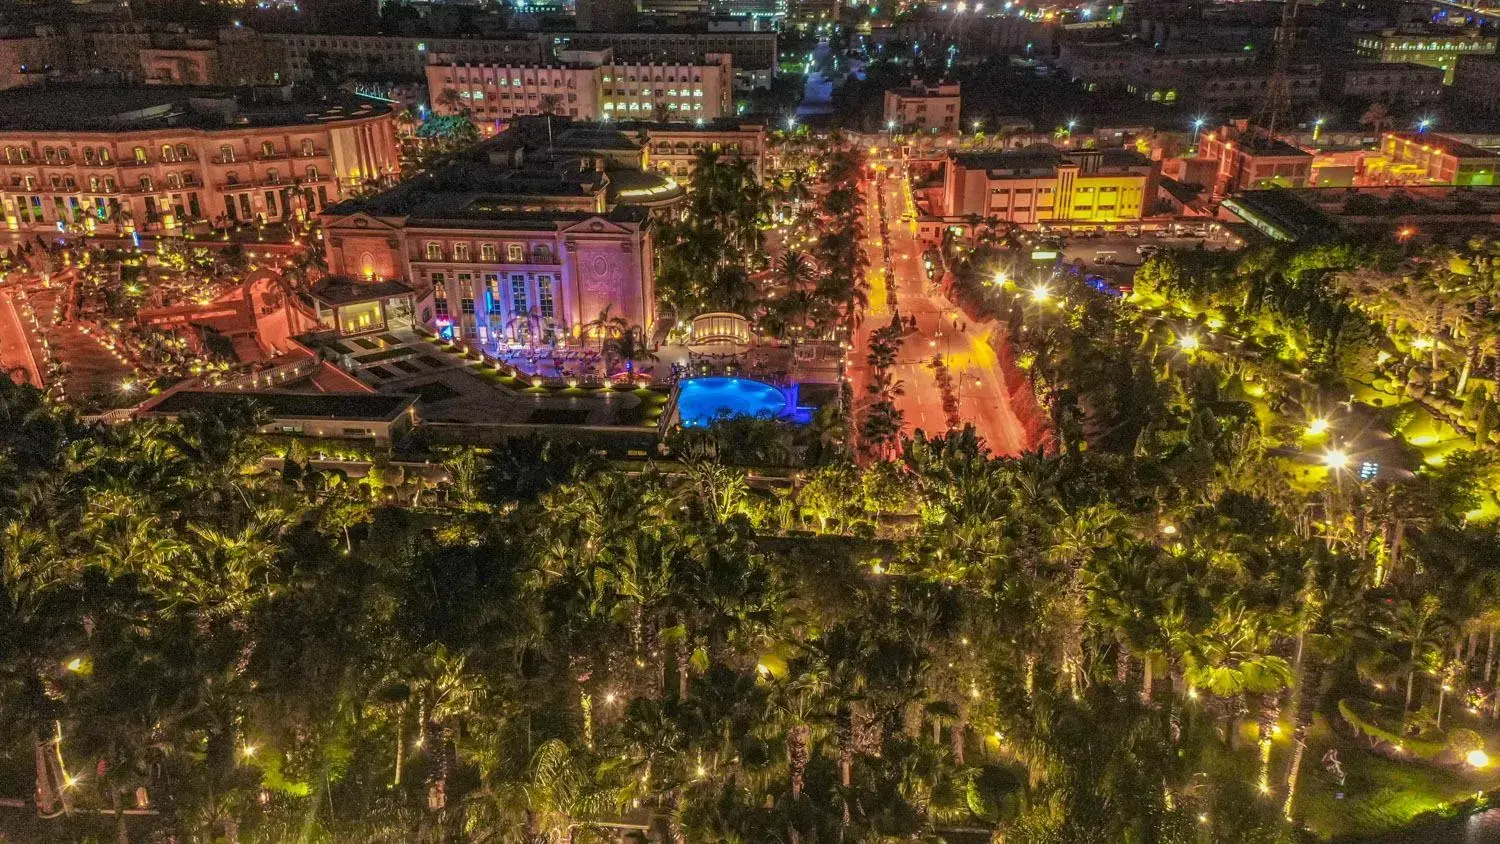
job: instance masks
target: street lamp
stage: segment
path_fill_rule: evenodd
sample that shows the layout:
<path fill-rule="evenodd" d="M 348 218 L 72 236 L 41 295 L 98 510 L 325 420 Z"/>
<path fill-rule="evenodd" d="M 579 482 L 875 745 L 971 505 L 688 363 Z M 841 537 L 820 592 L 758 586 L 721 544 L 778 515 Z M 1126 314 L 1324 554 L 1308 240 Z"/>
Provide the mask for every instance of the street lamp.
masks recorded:
<path fill-rule="evenodd" d="M 788 130 L 794 130 L 797 126 L 797 122 L 794 116 L 788 116 L 786 123 Z"/>
<path fill-rule="evenodd" d="M 1331 471 L 1335 471 L 1346 469 L 1350 466 L 1350 460 L 1349 456 L 1345 451 L 1338 449 L 1330 449 L 1323 454 L 1322 459 L 1323 464 Z"/>
<path fill-rule="evenodd" d="M 1325 118 L 1319 117 L 1314 120 L 1314 129 L 1312 138 L 1315 143 L 1320 139 L 1321 129 L 1325 122 Z"/>
<path fill-rule="evenodd" d="M 1201 129 L 1207 124 L 1207 118 L 1201 116 L 1194 119 L 1192 123 L 1193 129 L 1192 146 L 1196 149 Z"/>
<path fill-rule="evenodd" d="M 1310 421 L 1307 427 L 1307 436 L 1314 437 L 1320 436 L 1328 431 L 1330 427 L 1330 422 L 1325 418 L 1319 417 Z"/>
<path fill-rule="evenodd" d="M 1435 119 L 1431 117 L 1423 117 L 1418 121 L 1417 126 L 1419 132 L 1425 132 L 1433 126 L 1435 122 Z"/>
<path fill-rule="evenodd" d="M 981 131 L 983 124 L 982 120 L 977 119 L 973 121 L 972 127 L 975 134 L 977 134 Z"/>

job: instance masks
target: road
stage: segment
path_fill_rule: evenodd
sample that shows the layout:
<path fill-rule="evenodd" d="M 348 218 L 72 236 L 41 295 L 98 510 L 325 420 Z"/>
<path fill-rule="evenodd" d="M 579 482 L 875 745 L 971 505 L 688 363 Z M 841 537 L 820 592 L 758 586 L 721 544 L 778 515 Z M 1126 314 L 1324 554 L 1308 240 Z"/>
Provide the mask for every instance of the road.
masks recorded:
<path fill-rule="evenodd" d="M 872 375 L 865 359 L 871 332 L 890 323 L 894 312 L 917 319 L 917 331 L 908 333 L 892 377 L 904 383 L 905 393 L 896 400 L 904 415 L 907 435 L 922 429 L 932 436 L 948 428 L 940 390 L 928 362 L 937 353 L 943 354 L 955 379 L 961 420 L 972 424 L 994 454 L 1017 455 L 1033 446 L 1012 405 L 995 344 L 1001 343 L 998 325 L 966 323 L 966 319 L 943 295 L 925 282 L 920 247 L 909 225 L 899 220 L 905 201 L 900 189 L 901 177 L 894 171 L 888 178 L 878 179 L 868 188 L 866 250 L 870 260 L 872 279 L 869 310 L 856 334 L 855 353 L 851 356 L 857 408 L 868 402 L 864 388 Z M 895 280 L 892 288 L 897 296 L 894 308 L 885 286 L 880 231 L 877 220 L 877 191 L 883 191 Z"/>
<path fill-rule="evenodd" d="M 25 372 L 26 383 L 39 387 L 43 386 L 42 374 L 31 347 L 30 336 L 25 329 L 11 290 L 0 291 L 0 364 L 6 373 L 21 371 Z"/>

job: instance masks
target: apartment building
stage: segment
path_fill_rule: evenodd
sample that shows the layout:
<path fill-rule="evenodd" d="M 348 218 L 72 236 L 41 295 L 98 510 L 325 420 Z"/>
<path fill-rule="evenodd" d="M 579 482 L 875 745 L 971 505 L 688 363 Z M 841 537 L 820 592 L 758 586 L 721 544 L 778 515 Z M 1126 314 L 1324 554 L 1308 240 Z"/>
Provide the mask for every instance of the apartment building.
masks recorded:
<path fill-rule="evenodd" d="M 778 66 L 778 40 L 775 31 L 740 31 L 651 30 L 636 32 L 543 32 L 538 34 L 543 56 L 549 57 L 573 50 L 596 51 L 610 49 L 616 60 L 638 63 L 690 64 L 709 54 L 724 54 L 732 57 L 735 84 L 740 90 L 768 86 L 776 75 Z"/>
<path fill-rule="evenodd" d="M 951 220 L 971 217 L 990 218 L 1030 227 L 1045 224 L 1051 226 L 1093 225 L 1137 221 L 1149 213 L 1158 177 L 1158 164 L 1134 152 L 1122 149 L 1065 151 L 1046 145 L 1036 145 L 1020 150 L 996 153 L 950 154 L 945 167 L 941 214 Z"/>
<path fill-rule="evenodd" d="M 494 65 L 536 65 L 552 63 L 559 55 L 571 51 L 611 51 L 617 60 L 636 63 L 685 64 L 700 60 L 707 54 L 729 54 L 741 88 L 769 85 L 777 69 L 777 36 L 775 32 L 716 32 L 655 30 L 639 32 L 605 32 L 587 31 L 516 33 L 508 38 L 424 38 L 400 36 L 354 36 L 274 34 L 263 36 L 285 54 L 285 74 L 291 82 L 311 79 L 315 56 L 328 56 L 349 72 L 396 74 L 421 77 L 434 57 L 440 62 Z"/>
<path fill-rule="evenodd" d="M 691 64 L 635 64 L 615 61 L 610 50 L 596 51 L 569 51 L 563 54 L 569 63 L 550 66 L 458 64 L 430 65 L 425 70 L 435 112 L 449 114 L 465 111 L 481 119 L 503 120 L 517 116 L 549 113 L 581 120 L 613 119 L 684 120 L 712 120 L 732 114 L 733 69 L 730 55 L 710 54 Z"/>
<path fill-rule="evenodd" d="M 36 34 L 24 36 L 0 38 L 0 88 L 7 89 L 42 83 L 46 78 L 48 73 L 65 61 L 66 40 L 46 28 L 40 26 Z"/>
<path fill-rule="evenodd" d="M 343 71 L 355 73 L 379 73 L 421 77 L 435 55 L 450 61 L 503 64 L 537 64 L 543 62 L 543 51 L 537 38 L 525 35 L 507 39 L 479 38 L 424 38 L 401 36 L 310 35 L 305 34 L 267 34 L 264 39 L 283 50 L 287 77 L 292 81 L 305 81 L 312 78 L 316 57 L 325 56 L 336 61 Z"/>
<path fill-rule="evenodd" d="M 1484 34 L 1479 30 L 1443 30 L 1419 26 L 1408 26 L 1360 36 L 1356 42 L 1356 49 L 1359 56 L 1390 64 L 1418 64 L 1441 68 L 1444 72 L 1444 85 L 1453 84 L 1455 67 L 1461 59 L 1472 56 L 1495 55 L 1497 50 L 1497 36 Z"/>
<path fill-rule="evenodd" d="M 349 189 L 392 178 L 400 166 L 391 110 L 366 101 L 340 103 L 253 99 L 248 95 L 209 89 L 150 86 L 135 88 L 31 88 L 0 95 L 0 193 L 8 230 L 41 230 L 74 225 L 89 230 L 111 225 L 116 230 L 175 231 L 192 224 L 274 221 L 305 215 L 341 199 Z"/>
<path fill-rule="evenodd" d="M 909 86 L 888 90 L 884 93 L 883 116 L 886 126 L 907 130 L 933 130 L 943 132 L 956 132 L 961 130 L 961 95 L 959 82 L 944 82 L 930 86 L 914 78 Z"/>

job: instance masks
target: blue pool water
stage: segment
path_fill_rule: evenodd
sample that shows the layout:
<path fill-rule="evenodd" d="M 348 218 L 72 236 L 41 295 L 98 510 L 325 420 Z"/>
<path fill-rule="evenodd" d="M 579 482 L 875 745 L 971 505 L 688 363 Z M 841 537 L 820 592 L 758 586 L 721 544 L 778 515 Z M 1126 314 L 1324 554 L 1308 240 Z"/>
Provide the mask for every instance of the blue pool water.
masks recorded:
<path fill-rule="evenodd" d="M 786 393 L 774 386 L 746 378 L 720 377 L 704 377 L 682 381 L 678 388 L 677 411 L 682 424 L 689 427 L 708 424 L 718 417 L 724 415 L 782 418 L 801 423 L 810 421 L 810 409 L 797 407 L 795 401 L 796 387 Z"/>

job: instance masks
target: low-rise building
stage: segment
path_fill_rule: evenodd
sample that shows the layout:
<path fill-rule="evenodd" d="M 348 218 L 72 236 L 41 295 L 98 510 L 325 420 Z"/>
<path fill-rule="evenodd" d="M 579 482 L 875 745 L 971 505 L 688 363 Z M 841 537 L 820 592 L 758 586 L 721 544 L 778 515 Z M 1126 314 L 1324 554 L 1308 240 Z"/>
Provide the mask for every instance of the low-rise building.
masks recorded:
<path fill-rule="evenodd" d="M 766 167 L 766 130 L 764 125 L 728 119 L 698 123 L 669 123 L 621 124 L 621 131 L 635 133 L 645 151 L 642 167 L 671 177 L 682 184 L 690 184 L 694 168 L 700 155 L 706 152 L 716 153 L 720 159 L 736 159 L 748 162 L 758 182 L 764 182 Z"/>
<path fill-rule="evenodd" d="M 909 86 L 887 90 L 884 94 L 883 118 L 887 126 L 906 130 L 952 132 L 960 132 L 961 106 L 960 84 L 956 82 L 943 82 L 930 86 L 917 79 L 913 79 Z"/>
<path fill-rule="evenodd" d="M 1476 29 L 1464 30 L 1442 30 L 1420 26 L 1408 26 L 1360 36 L 1356 42 L 1357 55 L 1384 63 L 1401 64 L 1420 64 L 1440 68 L 1444 71 L 1444 85 L 1452 84 L 1457 63 L 1464 57 L 1496 54 L 1498 38 L 1494 35 L 1487 35 Z"/>
<path fill-rule="evenodd" d="M 731 56 L 713 53 L 692 64 L 634 64 L 615 61 L 610 50 L 594 52 L 574 51 L 566 54 L 571 62 L 552 66 L 513 65 L 433 64 L 425 68 L 436 114 L 453 114 L 463 111 L 482 119 L 503 120 L 524 115 L 554 114 L 580 120 L 615 119 L 681 120 L 715 119 L 733 114 L 733 72 Z"/>
<path fill-rule="evenodd" d="M 1500 114 L 1500 55 L 1476 56 L 1461 57 L 1456 66 L 1451 90 L 1454 98 L 1463 108 L 1493 117 Z"/>
<path fill-rule="evenodd" d="M 1277 241 L 1316 241 L 1356 232 L 1367 238 L 1373 231 L 1402 232 L 1404 237 L 1450 236 L 1467 229 L 1481 234 L 1500 224 L 1500 187 L 1410 186 L 1386 186 L 1380 187 L 1283 189 L 1246 192 L 1224 201 L 1220 207 Z"/>
<path fill-rule="evenodd" d="M 1346 63 L 1335 67 L 1330 71 L 1329 93 L 1363 103 L 1382 102 L 1399 106 L 1427 105 L 1438 101 L 1442 95 L 1445 73 L 1442 68 L 1412 63 L 1407 64 L 1363 61 Z"/>
<path fill-rule="evenodd" d="M 392 179 L 400 169 L 393 115 L 388 107 L 366 101 L 301 101 L 284 98 L 283 93 L 149 86 L 140 88 L 31 88 L 0 95 L 0 190 L 7 228 L 14 231 L 114 225 L 120 230 L 175 230 L 201 221 L 218 223 L 275 221 L 308 213 L 340 200 L 349 190 Z"/>
<path fill-rule="evenodd" d="M 1500 169 L 1500 155 L 1452 138 L 1428 132 L 1389 132 L 1382 136 L 1379 155 L 1366 157 L 1364 161 L 1365 181 L 1376 184 L 1416 184 L 1474 186 L 1488 186 L 1497 184 L 1496 174 Z"/>
<path fill-rule="evenodd" d="M 948 218 L 991 218 L 1023 226 L 1061 226 L 1106 224 L 1137 221 L 1149 213 L 1156 191 L 1158 164 L 1135 152 L 1122 149 L 1067 151 L 1039 144 L 1019 151 L 949 155 L 944 176 L 941 213 Z"/>
<path fill-rule="evenodd" d="M 1217 162 L 1217 174 L 1212 188 L 1214 197 L 1221 197 L 1241 191 L 1274 187 L 1302 187 L 1307 183 L 1314 158 L 1312 154 L 1278 139 L 1254 131 L 1236 132 L 1227 129 L 1220 129 L 1204 134 L 1201 139 L 1199 157 Z"/>
<path fill-rule="evenodd" d="M 258 428 L 258 433 L 327 439 L 358 439 L 388 445 L 401 438 L 417 422 L 416 397 L 408 395 L 365 393 L 309 393 L 278 391 L 258 391 L 254 392 L 190 389 L 180 389 L 167 392 L 144 403 L 136 413 L 139 418 L 174 419 L 189 413 L 214 413 L 230 406 L 249 401 L 265 413 L 268 420 Z"/>

